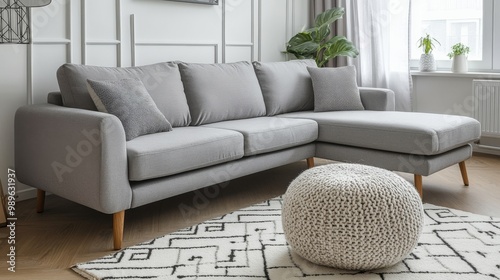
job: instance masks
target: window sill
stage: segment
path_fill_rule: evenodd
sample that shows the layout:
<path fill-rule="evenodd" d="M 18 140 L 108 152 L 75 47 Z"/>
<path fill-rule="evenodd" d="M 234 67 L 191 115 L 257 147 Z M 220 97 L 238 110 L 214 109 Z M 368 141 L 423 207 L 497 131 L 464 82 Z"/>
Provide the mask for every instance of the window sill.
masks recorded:
<path fill-rule="evenodd" d="M 444 71 L 424 72 L 418 71 L 412 70 L 414 71 L 410 71 L 411 76 L 417 76 L 438 77 L 462 77 L 471 78 L 492 79 L 500 79 L 500 73 L 496 72 L 475 72 L 459 73 L 455 73 L 448 71 Z"/>

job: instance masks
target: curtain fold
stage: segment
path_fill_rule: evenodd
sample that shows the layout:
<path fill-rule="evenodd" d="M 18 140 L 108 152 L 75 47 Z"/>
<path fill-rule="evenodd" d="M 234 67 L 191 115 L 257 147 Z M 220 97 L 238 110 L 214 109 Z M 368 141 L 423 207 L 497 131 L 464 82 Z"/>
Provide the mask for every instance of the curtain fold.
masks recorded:
<path fill-rule="evenodd" d="M 409 70 L 409 58 L 410 0 L 393 0 L 389 1 L 381 0 L 364 1 L 354 0 L 340 0 L 338 5 L 344 7 L 346 11 L 343 21 L 343 25 L 338 25 L 336 29 L 337 35 L 344 35 L 359 49 L 360 55 L 356 58 L 342 58 L 338 59 L 338 65 L 356 65 L 358 86 L 388 88 L 394 91 L 396 95 L 396 110 L 403 111 L 411 111 L 411 78 Z"/>
<path fill-rule="evenodd" d="M 337 6 L 338 5 L 337 0 L 310 0 L 310 13 L 309 17 L 310 21 L 310 26 L 314 26 L 316 16 L 320 14 L 325 11 Z M 325 67 L 333 67 L 337 66 L 337 63 L 335 59 L 333 59 L 326 63 Z M 335 31 L 337 27 L 337 23 L 334 23 L 334 25 L 332 29 L 332 34 L 331 36 L 335 35 Z"/>
<path fill-rule="evenodd" d="M 319 14 L 325 11 L 334 7 L 337 5 L 336 0 L 310 0 L 310 21 L 311 27 L 314 23 L 315 17 Z"/>

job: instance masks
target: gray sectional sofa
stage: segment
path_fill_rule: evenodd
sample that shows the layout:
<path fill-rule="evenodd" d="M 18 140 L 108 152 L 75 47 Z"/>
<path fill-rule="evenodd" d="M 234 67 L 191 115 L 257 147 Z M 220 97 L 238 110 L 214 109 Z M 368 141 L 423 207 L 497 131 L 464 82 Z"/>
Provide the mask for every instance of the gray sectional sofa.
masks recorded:
<path fill-rule="evenodd" d="M 18 109 L 15 120 L 15 149 L 16 171 L 20 182 L 38 188 L 38 212 L 43 211 L 44 196 L 47 191 L 104 213 L 113 214 L 114 249 L 122 248 L 124 211 L 133 208 L 243 176 L 305 159 L 310 167 L 314 165 L 313 157 L 366 164 L 414 174 L 416 187 L 421 193 L 423 177 L 460 162 L 464 183 L 468 184 L 464 162 L 473 153 L 470 143 L 480 137 L 480 127 L 476 120 L 465 117 L 394 111 L 394 92 L 384 89 L 358 88 L 364 110 L 314 112 L 314 89 L 307 67 L 316 67 L 313 60 L 297 61 L 268 63 L 192 64 L 168 62 L 145 66 L 125 68 L 111 68 L 68 64 L 61 66 L 57 74 L 61 92 L 48 94 L 48 104 L 24 106 Z M 113 80 L 132 77 L 141 80 L 159 110 L 174 128 L 170 131 L 143 135 L 127 141 L 122 122 L 114 115 L 97 111 L 86 85 L 86 79 Z"/>

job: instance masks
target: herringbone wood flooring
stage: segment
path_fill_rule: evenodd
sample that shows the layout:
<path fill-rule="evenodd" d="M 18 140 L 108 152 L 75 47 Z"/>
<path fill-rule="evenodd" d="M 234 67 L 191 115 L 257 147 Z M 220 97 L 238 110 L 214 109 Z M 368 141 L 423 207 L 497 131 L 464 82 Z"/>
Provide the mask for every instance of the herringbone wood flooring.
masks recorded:
<path fill-rule="evenodd" d="M 103 214 L 55 196 L 48 196 L 46 200 L 45 212 L 41 214 L 35 213 L 35 200 L 19 202 L 17 206 L 18 219 L 16 231 L 17 261 L 16 273 L 7 272 L 6 261 L 7 247 L 6 242 L 7 228 L 0 228 L 0 279 L 82 279 L 68 268 L 73 264 L 94 259 L 110 253 L 112 248 L 111 215 Z M 125 222 L 124 246 L 129 246 L 220 215 L 284 193 L 289 182 L 306 168 L 305 162 L 299 162 L 236 180 L 221 188 L 210 188 L 186 194 L 135 209 L 126 211 Z M 466 162 L 471 183 L 470 187 L 463 187 L 458 165 L 424 178 L 424 202 L 450 207 L 480 214 L 500 217 L 500 157 L 477 154 Z M 413 180 L 413 176 L 409 174 L 400 174 L 406 179 Z M 325 164 L 329 161 L 316 159 L 316 164 Z"/>

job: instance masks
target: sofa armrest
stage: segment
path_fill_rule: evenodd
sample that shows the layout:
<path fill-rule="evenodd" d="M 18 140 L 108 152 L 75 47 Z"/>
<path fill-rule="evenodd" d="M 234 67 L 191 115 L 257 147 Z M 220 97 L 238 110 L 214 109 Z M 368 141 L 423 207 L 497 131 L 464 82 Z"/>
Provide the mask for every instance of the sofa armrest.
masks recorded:
<path fill-rule="evenodd" d="M 393 91 L 388 89 L 378 88 L 359 87 L 362 103 L 366 110 L 383 111 L 395 111 L 395 96 Z"/>
<path fill-rule="evenodd" d="M 121 122 L 113 115 L 94 111 L 63 107 L 49 104 L 24 106 L 17 110 L 15 118 L 15 158 L 16 174 L 20 182 L 57 195 L 107 214 L 115 213 L 130 208 L 132 193 L 128 178 L 125 134 Z"/>

